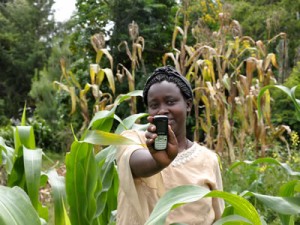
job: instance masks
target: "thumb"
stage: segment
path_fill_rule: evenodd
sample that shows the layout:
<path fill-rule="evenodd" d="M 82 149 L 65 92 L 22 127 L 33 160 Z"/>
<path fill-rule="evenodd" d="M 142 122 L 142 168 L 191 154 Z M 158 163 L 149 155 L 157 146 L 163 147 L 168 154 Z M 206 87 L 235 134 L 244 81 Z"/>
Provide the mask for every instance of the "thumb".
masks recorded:
<path fill-rule="evenodd" d="M 173 160 L 177 155 L 178 153 L 178 144 L 177 139 L 170 125 L 168 125 L 168 139 L 169 137 L 167 151 L 169 158 Z"/>

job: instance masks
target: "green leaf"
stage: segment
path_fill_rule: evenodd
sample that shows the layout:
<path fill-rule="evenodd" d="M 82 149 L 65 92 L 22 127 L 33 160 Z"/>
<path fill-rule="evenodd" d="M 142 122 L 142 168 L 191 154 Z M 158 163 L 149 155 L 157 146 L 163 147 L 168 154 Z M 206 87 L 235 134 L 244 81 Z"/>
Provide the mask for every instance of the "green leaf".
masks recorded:
<path fill-rule="evenodd" d="M 21 125 L 24 126 L 26 125 L 26 102 L 23 109 L 23 110 L 21 122 Z"/>
<path fill-rule="evenodd" d="M 300 197 L 279 197 L 273 196 L 263 195 L 256 193 L 252 193 L 254 196 L 266 206 L 276 212 L 280 214 L 289 215 L 293 215 L 300 214 Z"/>
<path fill-rule="evenodd" d="M 3 225 L 41 225 L 40 219 L 37 213 L 31 203 L 30 200 L 26 194 L 21 188 L 17 187 L 10 188 L 8 187 L 0 186 L 0 224 Z"/>
<path fill-rule="evenodd" d="M 211 192 L 207 189 L 199 186 L 186 185 L 188 186 L 180 186 L 170 190 L 158 201 L 150 216 L 146 222 L 145 225 L 163 225 L 170 210 L 176 208 L 184 203 L 193 202 L 203 197 L 208 193 Z"/>
<path fill-rule="evenodd" d="M 5 140 L 1 137 L 0 138 L 0 149 L 4 156 L 2 160 L 2 162 L 5 166 L 7 173 L 10 174 L 13 167 L 14 150 L 14 149 L 10 147 L 5 144 Z"/>
<path fill-rule="evenodd" d="M 143 91 L 141 90 L 137 90 L 130 92 L 126 94 L 122 94 L 117 97 L 114 103 L 116 108 L 116 106 L 117 106 L 124 101 L 125 101 L 131 98 L 132 97 L 143 96 Z"/>
<path fill-rule="evenodd" d="M 101 216 L 103 220 L 107 222 L 107 220 L 106 215 L 103 215 L 105 209 L 107 209 L 108 205 L 116 206 L 117 200 L 117 193 L 114 194 L 114 193 L 109 190 L 115 189 L 114 188 L 113 184 L 116 178 L 117 179 L 118 179 L 117 172 L 116 170 L 114 161 L 109 161 L 104 158 L 103 158 L 98 165 L 99 171 L 100 169 L 100 173 L 99 178 L 101 179 L 97 182 L 101 182 L 102 186 L 102 189 L 96 197 L 97 199 L 97 214 L 96 212 L 97 217 Z M 116 209 L 116 207 L 112 209 L 112 210 Z M 113 196 L 110 195 L 112 192 Z"/>
<path fill-rule="evenodd" d="M 91 144 L 102 145 L 127 145 L 138 144 L 133 141 L 132 140 L 117 134 L 106 132 L 98 130 L 93 130 L 87 132 L 86 136 L 83 141 Z"/>
<path fill-rule="evenodd" d="M 99 191 L 97 188 L 99 176 L 99 172 L 93 152 L 93 146 L 90 144 L 82 142 L 78 142 L 74 141 L 72 145 L 70 153 L 67 154 L 66 159 L 66 165 L 67 169 L 66 176 L 66 188 L 67 198 L 70 208 L 70 218 L 72 225 L 83 224 L 87 225 L 92 224 L 95 218 L 97 199 L 94 197 L 97 196 L 96 190 Z"/>
<path fill-rule="evenodd" d="M 112 184 L 114 176 L 115 168 L 115 166 L 113 162 L 109 163 L 105 163 L 103 166 L 99 167 L 101 168 L 100 178 L 101 176 L 102 186 L 102 191 L 108 191 L 110 188 Z"/>
<path fill-rule="evenodd" d="M 294 171 L 292 170 L 288 164 L 284 163 L 280 163 L 278 160 L 271 158 L 265 157 L 267 158 L 260 158 L 254 161 L 247 161 L 249 160 L 241 161 L 237 161 L 232 164 L 229 168 L 229 172 L 230 171 L 239 166 L 244 164 L 253 165 L 264 163 L 277 165 L 280 166 L 285 169 L 288 174 L 294 176 L 300 176 L 300 172 Z"/>
<path fill-rule="evenodd" d="M 27 148 L 30 149 L 36 149 L 35 139 L 33 127 L 31 126 L 17 126 L 15 132 L 15 149 L 18 150 L 19 150 L 20 146 L 23 145 Z"/>
<path fill-rule="evenodd" d="M 115 159 L 115 154 L 117 150 L 117 148 L 115 146 L 111 145 L 98 152 L 95 157 L 97 162 L 99 163 L 100 162 L 103 160 L 107 163 L 112 163 Z"/>
<path fill-rule="evenodd" d="M 200 186 L 189 185 L 185 185 L 174 188 L 170 190 L 158 201 L 149 218 L 146 223 L 146 225 L 154 224 L 157 225 L 163 225 L 170 210 L 176 208 L 181 205 L 187 203 L 192 202 L 204 197 L 209 197 L 222 198 L 234 207 L 234 212 L 248 220 L 253 224 L 258 225 L 262 225 L 259 215 L 253 205 L 245 199 L 240 196 L 233 194 L 216 190 L 212 191 Z"/>
<path fill-rule="evenodd" d="M 88 127 L 88 129 L 92 127 L 92 129 L 96 129 L 104 131 L 110 131 L 113 123 L 114 117 L 114 111 L 102 110 L 103 111 L 98 111 L 94 116 L 91 121 Z"/>
<path fill-rule="evenodd" d="M 54 217 L 55 225 L 65 225 L 65 220 L 69 220 L 68 216 L 65 212 L 65 207 L 64 207 L 66 200 L 65 180 L 64 176 L 59 176 L 56 171 L 57 170 L 52 169 L 51 170 L 47 172 L 48 178 L 49 178 L 49 182 L 51 186 L 51 190 L 53 198 L 54 204 Z"/>
<path fill-rule="evenodd" d="M 264 94 L 264 92 L 270 89 L 275 87 L 276 88 L 281 90 L 282 91 L 291 99 L 295 106 L 298 113 L 297 115 L 299 115 L 300 111 L 300 103 L 299 99 L 296 99 L 295 94 L 296 89 L 299 87 L 300 87 L 300 85 L 298 85 L 290 89 L 282 85 L 270 85 L 263 87 L 260 91 L 258 97 L 258 113 L 260 118 L 262 114 L 261 109 L 261 99 Z"/>
<path fill-rule="evenodd" d="M 249 220 L 244 218 L 244 217 L 237 215 L 229 215 L 231 216 L 227 216 L 220 219 L 214 223 L 212 224 L 215 225 L 221 225 L 225 224 L 232 225 L 247 225 L 252 224 Z"/>
<path fill-rule="evenodd" d="M 290 197 L 294 196 L 296 187 L 298 186 L 296 185 L 300 185 L 300 180 L 294 180 L 290 181 L 286 183 L 281 186 L 279 192 L 279 196 L 284 197 Z"/>
<path fill-rule="evenodd" d="M 253 205 L 248 201 L 244 198 L 241 197 L 241 196 L 226 192 L 214 190 L 207 194 L 205 197 L 210 197 L 221 198 L 223 199 L 228 203 L 233 206 L 235 214 L 237 214 L 247 219 L 255 225 L 261 225 L 262 223 L 258 213 Z"/>
<path fill-rule="evenodd" d="M 127 130 L 132 128 L 136 121 L 137 120 L 144 117 L 148 115 L 147 113 L 138 113 L 140 114 L 135 114 L 130 116 L 126 118 L 122 121 L 122 125 L 121 123 L 117 128 L 115 132 L 116 134 L 120 134 L 122 131 Z"/>
<path fill-rule="evenodd" d="M 25 147 L 23 148 L 24 166 L 25 174 L 27 191 L 33 205 L 36 210 L 38 210 L 39 199 L 39 195 L 40 179 L 41 175 L 42 155 L 42 149 L 36 149 L 34 150 L 28 149 Z"/>
<path fill-rule="evenodd" d="M 23 151 L 22 149 L 19 154 L 23 154 L 21 155 L 17 155 L 15 159 L 14 158 L 14 162 L 12 170 L 8 177 L 8 180 L 7 185 L 11 187 L 16 186 L 18 186 L 25 190 L 26 186 L 26 182 L 24 166 Z"/>

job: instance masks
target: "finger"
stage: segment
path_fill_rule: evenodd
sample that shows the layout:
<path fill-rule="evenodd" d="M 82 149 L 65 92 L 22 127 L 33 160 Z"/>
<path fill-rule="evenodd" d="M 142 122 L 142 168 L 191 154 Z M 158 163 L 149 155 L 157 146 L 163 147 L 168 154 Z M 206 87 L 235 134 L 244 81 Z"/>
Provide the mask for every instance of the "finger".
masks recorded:
<path fill-rule="evenodd" d="M 151 124 L 147 127 L 147 131 L 151 133 L 155 133 L 156 129 L 156 126 L 152 124 Z"/>
<path fill-rule="evenodd" d="M 153 116 L 148 116 L 147 119 L 149 123 L 153 123 Z"/>
<path fill-rule="evenodd" d="M 168 127 L 169 136 L 168 134 L 169 141 L 168 142 L 168 147 L 167 149 L 169 158 L 173 160 L 177 155 L 178 153 L 178 144 L 177 139 L 170 125 Z"/>
<path fill-rule="evenodd" d="M 146 139 L 155 139 L 157 136 L 157 134 L 150 131 L 151 132 L 147 131 L 145 134 Z"/>
<path fill-rule="evenodd" d="M 169 138 L 168 142 L 173 145 L 178 145 L 176 136 L 175 135 L 175 134 L 172 129 L 170 125 L 168 125 L 168 138 Z"/>

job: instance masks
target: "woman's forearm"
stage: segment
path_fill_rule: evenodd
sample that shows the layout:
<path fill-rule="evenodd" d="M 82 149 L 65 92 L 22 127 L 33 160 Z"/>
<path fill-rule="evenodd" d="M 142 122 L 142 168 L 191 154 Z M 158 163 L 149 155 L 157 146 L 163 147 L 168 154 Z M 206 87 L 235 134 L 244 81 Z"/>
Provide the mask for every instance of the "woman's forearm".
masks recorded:
<path fill-rule="evenodd" d="M 144 149 L 140 149 L 133 152 L 130 158 L 129 162 L 132 173 L 135 178 L 142 177 L 148 177 L 153 175 L 161 171 L 164 167 L 158 164 L 153 158 L 149 151 L 145 151 Z"/>

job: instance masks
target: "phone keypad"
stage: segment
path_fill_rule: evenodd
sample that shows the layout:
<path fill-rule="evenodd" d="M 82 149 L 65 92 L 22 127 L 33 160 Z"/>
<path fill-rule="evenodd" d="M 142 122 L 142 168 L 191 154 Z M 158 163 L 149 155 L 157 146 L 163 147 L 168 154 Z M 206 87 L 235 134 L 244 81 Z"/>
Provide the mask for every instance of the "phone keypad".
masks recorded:
<path fill-rule="evenodd" d="M 155 150 L 165 150 L 167 147 L 167 135 L 158 135 L 158 136 L 155 140 L 155 142 L 154 146 Z"/>

